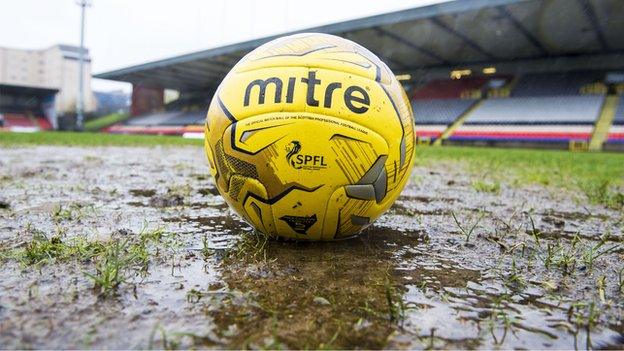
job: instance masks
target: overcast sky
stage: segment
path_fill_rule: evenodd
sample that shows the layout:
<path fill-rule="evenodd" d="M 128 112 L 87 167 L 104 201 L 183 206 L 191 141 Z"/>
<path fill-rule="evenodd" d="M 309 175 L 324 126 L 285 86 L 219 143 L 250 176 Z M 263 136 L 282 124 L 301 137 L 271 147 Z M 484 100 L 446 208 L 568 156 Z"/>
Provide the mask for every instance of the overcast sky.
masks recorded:
<path fill-rule="evenodd" d="M 441 0 L 236 0 L 92 0 L 92 6 L 87 10 L 85 46 L 89 48 L 92 56 L 92 73 L 98 73 L 186 53 L 279 33 L 371 15 L 440 2 Z M 0 46 L 20 48 L 39 49 L 61 43 L 79 45 L 79 9 L 74 0 L 0 0 Z M 93 86 L 94 90 L 129 89 L 129 85 L 94 79 Z"/>

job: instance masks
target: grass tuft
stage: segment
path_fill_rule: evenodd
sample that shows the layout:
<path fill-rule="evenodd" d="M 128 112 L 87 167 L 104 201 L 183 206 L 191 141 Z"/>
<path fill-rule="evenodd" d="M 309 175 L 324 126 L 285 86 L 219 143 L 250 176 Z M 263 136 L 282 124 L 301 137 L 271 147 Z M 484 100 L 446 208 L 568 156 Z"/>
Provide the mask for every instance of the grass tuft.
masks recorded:
<path fill-rule="evenodd" d="M 477 227 L 485 215 L 485 211 L 480 211 L 480 214 L 476 221 L 471 225 L 470 229 L 461 225 L 453 211 L 451 211 L 452 218 L 453 218 L 456 225 L 460 230 L 464 236 L 465 238 L 465 242 L 468 243 L 474 231 Z"/>
<path fill-rule="evenodd" d="M 499 194 L 501 189 L 500 182 L 496 181 L 491 183 L 477 180 L 472 183 L 472 187 L 478 192 L 483 192 L 488 193 Z"/>
<path fill-rule="evenodd" d="M 107 295 L 114 291 L 121 283 L 125 282 L 131 269 L 135 265 L 143 266 L 143 261 L 133 250 L 129 249 L 130 246 L 128 238 L 127 240 L 113 242 L 112 245 L 107 246 L 103 255 L 97 260 L 96 267 L 96 272 L 93 274 L 85 272 L 85 275 L 94 282 L 94 289 L 103 295 Z"/>

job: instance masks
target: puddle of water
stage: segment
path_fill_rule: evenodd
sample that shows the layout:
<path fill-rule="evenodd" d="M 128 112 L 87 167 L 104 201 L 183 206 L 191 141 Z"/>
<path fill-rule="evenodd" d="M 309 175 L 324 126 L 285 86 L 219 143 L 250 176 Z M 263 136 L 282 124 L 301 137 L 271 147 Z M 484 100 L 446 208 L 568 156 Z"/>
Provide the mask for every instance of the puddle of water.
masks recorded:
<path fill-rule="evenodd" d="M 347 348 L 356 346 L 364 348 L 383 348 L 389 336 L 397 330 L 402 317 L 401 294 L 393 273 L 393 263 L 398 248 L 403 249 L 420 245 L 426 238 L 419 234 L 390 229 L 372 227 L 360 236 L 349 240 L 326 243 L 312 243 L 271 241 L 256 241 L 239 255 L 233 254 L 225 258 L 221 266 L 223 279 L 229 289 L 243 295 L 243 299 L 227 299 L 221 302 L 221 307 L 210 312 L 210 316 L 218 325 L 218 335 L 225 341 L 228 348 L 256 347 L 320 348 Z"/>

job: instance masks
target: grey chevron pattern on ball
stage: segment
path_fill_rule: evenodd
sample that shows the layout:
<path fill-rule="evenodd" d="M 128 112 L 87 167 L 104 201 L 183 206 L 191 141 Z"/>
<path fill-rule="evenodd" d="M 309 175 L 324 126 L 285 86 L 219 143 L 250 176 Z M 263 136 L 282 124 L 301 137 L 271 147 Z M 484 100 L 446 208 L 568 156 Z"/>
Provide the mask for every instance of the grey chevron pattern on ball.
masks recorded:
<path fill-rule="evenodd" d="M 385 162 L 388 157 L 384 155 L 379 157 L 373 165 L 356 184 L 345 186 L 346 195 L 352 198 L 363 200 L 375 200 L 378 204 L 385 197 L 387 189 L 387 175 L 385 167 Z"/>

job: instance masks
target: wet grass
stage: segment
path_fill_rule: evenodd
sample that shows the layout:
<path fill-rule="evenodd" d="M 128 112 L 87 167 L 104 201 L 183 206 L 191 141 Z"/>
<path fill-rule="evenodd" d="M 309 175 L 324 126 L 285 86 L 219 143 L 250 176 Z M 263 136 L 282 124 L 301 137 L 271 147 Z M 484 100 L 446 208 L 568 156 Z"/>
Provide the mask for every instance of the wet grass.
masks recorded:
<path fill-rule="evenodd" d="M 202 146 L 203 140 L 190 139 L 174 136 L 156 136 L 134 135 L 123 135 L 99 133 L 87 132 L 48 132 L 26 133 L 20 133 L 0 132 L 0 146 L 6 147 L 11 146 L 40 145 L 82 146 L 157 146 L 161 145 L 166 146 L 181 146 L 185 145 L 198 146 Z"/>
<path fill-rule="evenodd" d="M 366 236 L 347 241 L 331 243 L 301 243 L 270 240 L 264 235 L 253 232 L 245 234 L 235 246 L 225 252 L 221 266 L 223 270 L 224 279 L 232 293 L 215 301 L 205 301 L 209 305 L 221 305 L 208 312 L 219 327 L 217 333 L 224 339 L 227 348 L 256 348 L 337 349 L 357 347 L 377 349 L 383 347 L 392 333 L 401 329 L 407 310 L 414 307 L 405 303 L 402 297 L 403 287 L 398 282 L 392 267 L 392 258 L 389 254 L 393 246 L 413 239 L 399 233 L 390 233 L 386 236 Z M 186 296 L 191 302 L 204 301 L 207 295 L 190 289 Z M 239 331 L 233 335 L 226 333 L 233 328 Z"/>
<path fill-rule="evenodd" d="M 59 223 L 65 221 L 79 221 L 83 218 L 91 213 L 97 212 L 95 208 L 92 204 L 72 203 L 67 204 L 56 204 L 51 214 L 52 219 L 55 223 Z"/>
<path fill-rule="evenodd" d="M 499 182 L 504 182 L 510 185 L 540 184 L 549 187 L 569 189 L 583 192 L 591 202 L 604 204 L 612 207 L 621 208 L 624 204 L 624 153 L 595 153 L 546 150 L 485 148 L 473 147 L 421 147 L 417 152 L 417 163 L 423 165 L 431 165 L 441 161 L 449 161 L 458 162 L 465 165 L 470 172 L 479 177 L 472 186 L 478 191 L 497 193 L 500 189 Z"/>
<path fill-rule="evenodd" d="M 162 256 L 162 251 L 169 250 L 168 255 L 180 245 L 178 234 L 167 232 L 162 228 L 149 229 L 146 223 L 138 234 L 122 229 L 114 232 L 109 239 L 102 241 L 89 240 L 84 236 L 65 238 L 62 230 L 57 230 L 57 234 L 49 235 L 29 224 L 24 230 L 24 235 L 31 236 L 30 240 L 15 248 L 0 248 L 0 261 L 15 260 L 25 267 L 32 267 L 36 268 L 50 264 L 61 264 L 75 262 L 87 265 L 84 275 L 93 282 L 95 291 L 102 296 L 110 296 L 121 284 L 127 282 L 131 277 L 147 274 L 150 261 Z M 58 218 L 58 208 L 53 212 Z"/>
<path fill-rule="evenodd" d="M 100 254 L 105 251 L 106 245 L 101 242 L 91 242 L 83 237 L 79 237 L 70 239 L 65 239 L 58 235 L 49 236 L 39 230 L 28 225 L 24 233 L 32 235 L 32 239 L 22 245 L 24 247 L 8 250 L 2 250 L 0 258 L 16 260 L 25 266 L 39 266 L 45 264 L 60 262 L 67 262 L 71 260 L 76 260 L 84 262 L 89 261 Z"/>
<path fill-rule="evenodd" d="M 485 212 L 481 211 L 479 211 L 478 217 L 474 221 L 472 224 L 464 225 L 461 224 L 454 212 L 451 212 L 452 217 L 456 225 L 463 235 L 465 239 L 465 243 L 469 243 L 471 237 L 477 227 L 485 215 Z"/>
<path fill-rule="evenodd" d="M 143 255 L 140 251 L 132 247 L 128 239 L 125 240 L 115 241 L 107 245 L 103 253 L 96 259 L 95 273 L 84 272 L 86 276 L 93 281 L 95 290 L 103 295 L 107 295 L 113 292 L 118 286 L 126 281 L 133 267 L 138 266 L 142 268 L 147 266 L 147 254 Z"/>

